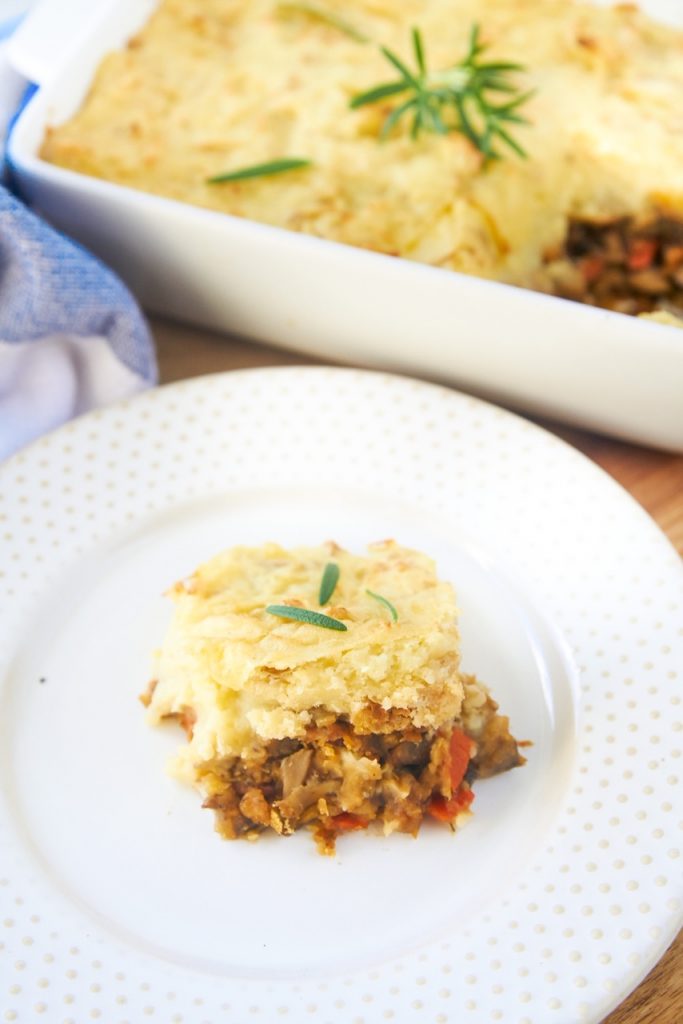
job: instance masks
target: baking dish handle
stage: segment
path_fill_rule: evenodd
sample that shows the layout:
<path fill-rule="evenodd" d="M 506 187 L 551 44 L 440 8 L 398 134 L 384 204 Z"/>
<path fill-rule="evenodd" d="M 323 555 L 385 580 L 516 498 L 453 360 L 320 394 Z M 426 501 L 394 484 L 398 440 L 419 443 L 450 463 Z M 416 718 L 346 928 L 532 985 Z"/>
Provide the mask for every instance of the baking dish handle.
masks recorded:
<path fill-rule="evenodd" d="M 75 48 L 94 20 L 101 19 L 103 5 L 109 6 L 110 0 L 101 0 L 98 4 L 91 0 L 40 0 L 23 20 L 7 44 L 6 56 L 13 68 L 26 79 L 37 84 L 44 84 L 64 61 L 65 52 Z"/>

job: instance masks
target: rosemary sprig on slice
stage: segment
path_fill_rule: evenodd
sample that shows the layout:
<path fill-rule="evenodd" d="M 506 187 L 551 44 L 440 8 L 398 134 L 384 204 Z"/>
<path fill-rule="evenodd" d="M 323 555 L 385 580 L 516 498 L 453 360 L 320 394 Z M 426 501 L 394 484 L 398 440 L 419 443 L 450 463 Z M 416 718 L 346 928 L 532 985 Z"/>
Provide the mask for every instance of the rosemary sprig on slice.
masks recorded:
<path fill-rule="evenodd" d="M 301 13 L 326 24 L 338 30 L 361 44 L 370 42 L 369 37 L 364 34 L 344 19 L 334 13 L 316 5 L 305 2 L 291 2 L 282 2 L 278 4 L 278 10 L 284 13 L 290 12 Z"/>
<path fill-rule="evenodd" d="M 339 566 L 335 563 L 328 563 L 325 567 L 320 584 L 318 602 L 321 606 L 327 604 L 331 597 L 336 587 L 340 573 Z"/>
<path fill-rule="evenodd" d="M 283 158 L 218 174 L 207 179 L 207 184 L 217 184 L 244 180 L 253 178 L 279 174 L 293 170 L 311 166 L 312 160 L 305 158 Z"/>
<path fill-rule="evenodd" d="M 394 622 L 398 622 L 398 613 L 395 607 L 388 599 L 383 596 L 368 589 L 366 593 L 388 609 Z"/>
<path fill-rule="evenodd" d="M 527 155 L 523 148 L 508 132 L 509 125 L 530 123 L 518 113 L 520 108 L 533 93 L 520 91 L 508 76 L 525 70 L 523 65 L 510 62 L 484 62 L 479 59 L 487 46 L 480 41 L 479 26 L 474 24 L 471 31 L 468 51 L 461 61 L 442 71 L 428 71 L 423 41 L 419 28 L 412 29 L 412 45 L 417 68 L 414 72 L 391 50 L 382 46 L 382 53 L 399 74 L 398 80 L 379 85 L 353 97 L 350 104 L 353 110 L 395 96 L 405 96 L 402 102 L 389 113 L 384 122 L 380 137 L 384 140 L 405 115 L 412 115 L 411 135 L 415 140 L 423 130 L 441 134 L 457 131 L 465 135 L 488 160 L 500 158 L 501 154 L 494 145 L 501 142 L 523 158 Z M 495 102 L 491 94 L 509 94 L 505 102 Z"/>
<path fill-rule="evenodd" d="M 318 612 L 294 606 L 284 605 L 268 605 L 265 610 L 268 613 L 282 618 L 305 623 L 325 628 L 341 631 L 347 631 L 347 627 L 344 623 L 337 619 Z"/>

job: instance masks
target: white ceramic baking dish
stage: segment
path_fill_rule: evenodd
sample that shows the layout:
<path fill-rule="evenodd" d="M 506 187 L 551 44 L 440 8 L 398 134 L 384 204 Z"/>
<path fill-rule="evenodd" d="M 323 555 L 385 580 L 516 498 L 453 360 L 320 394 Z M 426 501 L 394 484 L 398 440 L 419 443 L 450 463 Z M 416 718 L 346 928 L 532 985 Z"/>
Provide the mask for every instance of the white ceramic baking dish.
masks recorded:
<path fill-rule="evenodd" d="M 683 333 L 677 329 L 231 217 L 124 188 L 52 166 L 37 156 L 46 127 L 70 116 L 79 106 L 102 55 L 125 42 L 147 19 L 157 0 L 43 0 L 12 40 L 10 55 L 16 69 L 40 86 L 16 123 L 7 149 L 22 193 L 56 225 L 88 246 L 119 272 L 149 310 L 321 357 L 415 373 L 448 381 L 519 407 L 644 443 L 683 451 Z M 643 6 L 656 17 L 683 25 L 681 0 L 651 0 Z"/>

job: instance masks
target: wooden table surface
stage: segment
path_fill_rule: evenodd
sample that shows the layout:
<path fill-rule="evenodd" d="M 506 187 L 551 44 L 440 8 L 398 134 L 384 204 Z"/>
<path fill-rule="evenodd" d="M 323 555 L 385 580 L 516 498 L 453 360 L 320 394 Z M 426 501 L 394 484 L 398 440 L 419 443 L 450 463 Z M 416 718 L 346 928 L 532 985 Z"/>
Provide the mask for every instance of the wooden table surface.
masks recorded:
<path fill-rule="evenodd" d="M 570 443 L 597 463 L 639 501 L 683 555 L 683 456 L 658 452 L 543 421 L 542 426 Z M 161 382 L 165 383 L 208 373 L 251 367 L 312 364 L 315 360 L 284 351 L 230 338 L 192 327 L 172 323 L 156 318 L 152 323 L 157 344 Z M 605 1019 L 605 1024 L 683 1024 L 683 931 L 659 963 L 631 996 Z M 560 1021 L 556 1024 L 580 1024 L 572 1021 Z"/>

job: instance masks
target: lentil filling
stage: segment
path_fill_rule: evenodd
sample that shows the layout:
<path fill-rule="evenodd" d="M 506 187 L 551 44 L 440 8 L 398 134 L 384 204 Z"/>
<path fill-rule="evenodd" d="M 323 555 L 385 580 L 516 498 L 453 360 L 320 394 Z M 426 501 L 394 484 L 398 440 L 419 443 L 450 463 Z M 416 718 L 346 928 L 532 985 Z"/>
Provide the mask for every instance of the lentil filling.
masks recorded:
<path fill-rule="evenodd" d="M 488 777 L 525 763 L 517 743 L 510 733 L 507 718 L 498 714 L 495 702 L 489 696 L 479 717 L 476 735 L 468 735 L 458 723 L 436 730 L 416 728 L 405 723 L 400 712 L 384 712 L 378 705 L 369 705 L 363 720 L 352 725 L 347 719 L 319 710 L 303 738 L 271 741 L 254 747 L 247 756 L 215 759 L 198 766 L 198 776 L 207 795 L 203 806 L 215 810 L 217 831 L 226 838 L 255 838 L 269 828 L 284 836 L 304 827 L 312 829 L 320 852 L 332 855 L 338 834 L 367 827 L 377 821 L 386 832 L 399 831 L 416 835 L 426 816 L 455 826 L 460 815 L 465 815 L 474 797 L 472 786 L 476 779 Z"/>
<path fill-rule="evenodd" d="M 560 296 L 619 312 L 634 315 L 662 310 L 683 318 L 683 222 L 667 214 L 644 218 L 624 217 L 603 222 L 571 218 L 564 246 L 545 253 L 545 265 L 555 292 Z"/>

